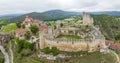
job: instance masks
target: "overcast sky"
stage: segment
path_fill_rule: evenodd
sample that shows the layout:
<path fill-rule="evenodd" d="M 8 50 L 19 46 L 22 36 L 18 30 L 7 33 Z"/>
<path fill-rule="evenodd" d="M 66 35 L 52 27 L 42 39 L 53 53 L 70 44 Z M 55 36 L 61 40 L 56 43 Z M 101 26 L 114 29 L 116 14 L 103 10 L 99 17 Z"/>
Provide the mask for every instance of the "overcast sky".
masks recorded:
<path fill-rule="evenodd" d="M 49 10 L 59 9 L 67 11 L 78 11 L 76 12 L 85 11 L 120 11 L 120 0 L 0 0 L 0 15 L 5 14 L 9 14 L 22 13 L 37 12 L 41 12 Z"/>

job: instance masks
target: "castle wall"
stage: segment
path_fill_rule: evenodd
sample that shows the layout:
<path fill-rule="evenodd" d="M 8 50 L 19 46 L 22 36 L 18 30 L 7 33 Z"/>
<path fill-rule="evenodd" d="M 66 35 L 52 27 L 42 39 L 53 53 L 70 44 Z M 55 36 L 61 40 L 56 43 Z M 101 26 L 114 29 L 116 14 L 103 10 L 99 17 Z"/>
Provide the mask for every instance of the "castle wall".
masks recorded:
<path fill-rule="evenodd" d="M 105 45 L 105 43 L 103 42 L 91 42 L 79 41 L 81 40 L 77 41 L 73 41 L 67 40 L 68 41 L 62 40 L 64 41 L 60 40 L 56 40 L 48 39 L 44 39 L 44 42 L 41 42 L 41 45 L 43 45 L 39 48 L 43 48 L 42 49 L 46 47 L 51 47 L 49 48 L 53 47 L 57 47 L 59 50 L 64 51 L 70 51 L 68 52 L 75 51 L 73 52 L 80 51 L 86 51 L 91 52 L 101 49 L 99 48 L 103 48 Z"/>

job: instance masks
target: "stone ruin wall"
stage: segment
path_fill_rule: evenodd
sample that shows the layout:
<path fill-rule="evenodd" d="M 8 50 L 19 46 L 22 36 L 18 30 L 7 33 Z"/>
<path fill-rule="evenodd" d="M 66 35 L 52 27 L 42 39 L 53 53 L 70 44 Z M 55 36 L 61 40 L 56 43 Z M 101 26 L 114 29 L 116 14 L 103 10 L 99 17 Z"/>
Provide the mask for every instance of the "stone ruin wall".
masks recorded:
<path fill-rule="evenodd" d="M 45 38 L 47 39 L 42 39 L 42 41 L 40 43 L 40 48 L 42 49 L 46 47 L 51 47 L 49 48 L 53 47 L 57 47 L 59 50 L 64 51 L 69 51 L 70 52 L 75 51 L 73 52 L 80 51 L 86 51 L 91 52 L 101 49 L 99 48 L 104 48 L 105 46 L 105 42 L 104 41 L 102 42 L 98 42 L 94 41 L 96 42 L 90 42 L 80 41 L 76 41 L 66 40 L 68 41 L 64 40 L 55 40 L 49 39 Z"/>

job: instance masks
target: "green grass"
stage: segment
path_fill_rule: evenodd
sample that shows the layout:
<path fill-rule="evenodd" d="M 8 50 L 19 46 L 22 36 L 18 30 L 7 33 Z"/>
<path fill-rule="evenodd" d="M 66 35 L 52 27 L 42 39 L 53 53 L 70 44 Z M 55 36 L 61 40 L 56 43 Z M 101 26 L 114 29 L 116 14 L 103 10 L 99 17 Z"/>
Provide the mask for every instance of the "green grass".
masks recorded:
<path fill-rule="evenodd" d="M 0 50 L 0 63 L 4 63 L 4 57 L 2 53 L 1 52 Z"/>
<path fill-rule="evenodd" d="M 15 53 L 14 51 L 14 63 L 45 63 L 39 58 L 38 58 L 36 54 L 33 54 L 29 56 L 24 56 L 20 54 L 22 53 Z"/>
<path fill-rule="evenodd" d="M 7 33 L 14 30 L 18 29 L 17 25 L 14 23 L 12 23 L 7 25 L 3 27 L 2 28 L 2 33 Z"/>
<path fill-rule="evenodd" d="M 57 38 L 62 38 L 73 39 L 83 39 L 79 36 L 75 35 L 64 35 L 60 34 Z"/>
<path fill-rule="evenodd" d="M 115 63 L 116 61 L 116 59 L 114 58 L 115 57 L 110 54 L 104 54 L 97 52 L 92 53 L 86 54 L 82 56 L 76 55 L 72 55 L 72 57 L 70 58 L 60 59 L 59 57 L 57 60 L 53 61 L 43 59 L 44 62 L 47 63 Z"/>

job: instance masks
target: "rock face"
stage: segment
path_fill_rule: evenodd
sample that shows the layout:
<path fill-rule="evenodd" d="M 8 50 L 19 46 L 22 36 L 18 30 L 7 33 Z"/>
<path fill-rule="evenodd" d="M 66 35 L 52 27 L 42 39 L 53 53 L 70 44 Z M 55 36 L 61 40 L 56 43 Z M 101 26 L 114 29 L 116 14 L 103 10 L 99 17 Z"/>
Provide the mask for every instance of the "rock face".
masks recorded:
<path fill-rule="evenodd" d="M 85 13 L 83 13 L 83 22 L 81 26 L 81 27 L 85 27 L 87 26 L 89 27 L 85 29 L 88 30 L 86 29 L 90 29 L 88 33 L 81 31 L 82 30 L 81 28 L 71 27 L 63 26 L 65 27 L 61 27 L 59 26 L 60 22 L 59 25 L 57 21 L 57 24 L 56 29 L 53 30 L 53 28 L 49 28 L 48 33 L 40 32 L 40 40 L 39 45 L 40 43 L 40 48 L 42 49 L 46 47 L 51 47 L 49 48 L 53 47 L 57 47 L 59 50 L 66 51 L 85 51 L 92 52 L 97 51 L 101 49 L 104 49 L 106 47 L 105 42 L 105 38 L 101 33 L 99 30 L 99 28 L 95 27 L 93 24 L 93 18 L 89 15 L 91 14 Z M 74 35 L 82 37 L 82 39 L 73 39 L 61 38 L 57 38 L 57 36 L 61 35 L 59 34 L 66 35 Z M 73 24 L 74 26 L 74 23 Z"/>
<path fill-rule="evenodd" d="M 0 34 L 0 45 L 3 45 L 10 40 L 10 36 L 6 34 L 7 35 Z"/>

